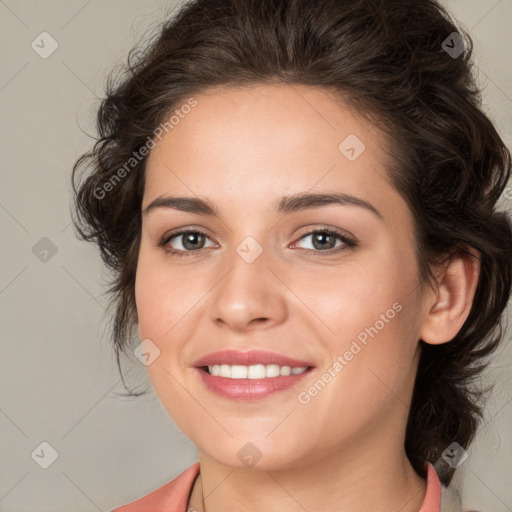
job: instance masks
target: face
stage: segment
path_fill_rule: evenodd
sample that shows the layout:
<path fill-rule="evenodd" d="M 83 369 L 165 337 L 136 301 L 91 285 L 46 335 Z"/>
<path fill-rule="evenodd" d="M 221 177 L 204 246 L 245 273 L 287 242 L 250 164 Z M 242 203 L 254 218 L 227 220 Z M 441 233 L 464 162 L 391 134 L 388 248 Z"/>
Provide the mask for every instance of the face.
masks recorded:
<path fill-rule="evenodd" d="M 303 86 L 261 85 L 237 89 L 217 89 L 195 96 L 196 103 L 151 150 L 148 157 L 142 211 L 154 204 L 143 216 L 141 241 L 136 280 L 136 300 L 141 340 L 150 340 L 154 359 L 147 367 L 155 392 L 180 430 L 206 455 L 231 467 L 243 467 L 243 455 L 253 450 L 262 455 L 258 466 L 266 470 L 307 463 L 330 454 L 378 453 L 384 443 L 404 446 L 402 436 L 417 365 L 421 304 L 418 270 L 414 254 L 412 216 L 403 199 L 393 188 L 385 171 L 384 135 L 319 89 Z M 286 363 L 276 367 L 285 375 L 239 379 L 207 375 L 196 363 L 207 355 L 228 349 L 241 353 L 259 349 L 306 364 L 308 371 L 287 377 Z M 171 196 L 191 199 L 159 206 L 153 201 Z M 200 199 L 208 203 L 212 212 L 193 204 Z M 302 200 L 285 199 L 301 194 Z M 221 389 L 214 392 L 207 381 Z M 314 193 L 316 200 L 303 199 Z"/>

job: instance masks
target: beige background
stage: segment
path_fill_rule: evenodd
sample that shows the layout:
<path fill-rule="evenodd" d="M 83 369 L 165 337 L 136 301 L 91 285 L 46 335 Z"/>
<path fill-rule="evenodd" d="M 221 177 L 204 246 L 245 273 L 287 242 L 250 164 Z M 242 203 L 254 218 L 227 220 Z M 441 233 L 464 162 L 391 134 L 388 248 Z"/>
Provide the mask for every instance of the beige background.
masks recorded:
<path fill-rule="evenodd" d="M 69 222 L 70 174 L 73 161 L 93 143 L 86 133 L 94 134 L 94 115 L 108 70 L 126 58 L 128 51 L 174 2 L 131 0 L 100 0 L 36 1 L 0 0 L 0 39 L 2 51 L 0 74 L 0 119 L 1 163 L 0 220 L 1 233 L 0 298 L 2 353 L 0 360 L 0 512 L 67 512 L 104 511 L 140 497 L 175 477 L 196 460 L 196 448 L 178 431 L 153 393 L 137 400 L 120 399 L 115 393 L 124 391 L 111 354 L 105 319 L 104 270 L 95 247 L 75 239 Z M 491 512 L 512 511 L 512 350 L 509 342 L 503 346 L 488 374 L 497 386 L 487 408 L 487 422 L 454 480 L 462 492 L 464 506 Z M 470 31 L 475 39 L 478 79 L 484 86 L 485 108 L 495 120 L 507 144 L 512 147 L 512 0 L 450 0 L 446 5 Z M 59 43 L 56 51 L 44 60 L 30 45 L 45 30 Z M 127 380 L 130 385 L 150 386 L 143 366 L 136 361 Z M 48 442 L 59 457 L 45 470 L 34 461 L 47 462 L 52 450 L 40 443 Z M 33 246 L 49 249 L 44 263 L 33 252 Z M 510 209 L 512 201 L 504 199 L 503 206 Z"/>

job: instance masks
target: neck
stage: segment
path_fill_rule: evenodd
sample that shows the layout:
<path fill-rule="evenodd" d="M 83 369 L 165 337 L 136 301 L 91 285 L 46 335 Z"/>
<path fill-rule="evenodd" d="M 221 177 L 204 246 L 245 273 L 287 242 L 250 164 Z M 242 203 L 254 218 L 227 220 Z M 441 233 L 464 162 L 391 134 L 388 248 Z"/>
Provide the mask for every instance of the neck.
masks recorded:
<path fill-rule="evenodd" d="M 426 490 L 426 481 L 416 474 L 404 452 L 393 446 L 373 453 L 366 449 L 359 451 L 333 453 L 302 465 L 298 464 L 289 469 L 263 471 L 254 468 L 250 470 L 230 467 L 223 465 L 200 452 L 200 463 L 201 471 L 194 485 L 189 505 L 198 512 L 217 512 L 234 509 L 238 512 L 255 512 L 266 511 L 295 512 L 301 508 L 309 512 L 368 511 L 377 512 L 395 510 L 402 512 L 419 512 Z"/>

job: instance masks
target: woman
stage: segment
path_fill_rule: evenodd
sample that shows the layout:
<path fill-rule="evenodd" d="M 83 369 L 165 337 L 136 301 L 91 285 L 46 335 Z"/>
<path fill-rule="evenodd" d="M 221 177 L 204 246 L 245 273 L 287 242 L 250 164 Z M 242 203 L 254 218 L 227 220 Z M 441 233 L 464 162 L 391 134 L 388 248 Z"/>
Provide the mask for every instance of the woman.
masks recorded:
<path fill-rule="evenodd" d="M 98 114 L 99 142 L 76 162 L 73 174 L 77 217 L 75 224 L 81 237 L 98 243 L 104 261 L 113 269 L 114 343 L 116 353 L 133 351 L 146 366 L 156 394 L 178 427 L 198 447 L 199 461 L 169 483 L 115 512 L 261 510 L 447 512 L 461 508 L 449 486 L 455 469 L 463 463 L 481 417 L 480 390 L 475 381 L 502 338 L 500 320 L 511 291 L 512 231 L 509 217 L 495 208 L 510 175 L 510 154 L 482 109 L 470 69 L 472 44 L 435 0 L 398 0 L 390 4 L 374 0 L 195 0 L 185 5 L 176 17 L 164 22 L 157 37 L 129 63 L 128 72 L 110 84 Z M 77 170 L 84 167 L 91 172 L 78 184 Z"/>

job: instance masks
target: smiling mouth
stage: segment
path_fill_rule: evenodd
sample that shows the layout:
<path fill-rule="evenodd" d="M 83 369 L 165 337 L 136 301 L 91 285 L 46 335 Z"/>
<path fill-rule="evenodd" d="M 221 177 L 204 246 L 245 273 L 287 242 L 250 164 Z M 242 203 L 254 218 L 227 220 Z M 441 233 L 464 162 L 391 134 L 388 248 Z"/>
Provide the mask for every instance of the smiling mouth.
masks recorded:
<path fill-rule="evenodd" d="M 215 365 L 203 366 L 199 369 L 215 377 L 221 377 L 233 379 L 262 379 L 282 377 L 293 375 L 299 375 L 309 370 L 314 367 L 309 366 L 297 367 L 284 366 L 273 364 L 266 365 L 262 364 L 248 365 L 250 366 L 240 365 L 216 364 Z"/>

